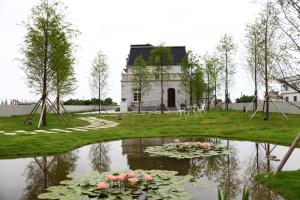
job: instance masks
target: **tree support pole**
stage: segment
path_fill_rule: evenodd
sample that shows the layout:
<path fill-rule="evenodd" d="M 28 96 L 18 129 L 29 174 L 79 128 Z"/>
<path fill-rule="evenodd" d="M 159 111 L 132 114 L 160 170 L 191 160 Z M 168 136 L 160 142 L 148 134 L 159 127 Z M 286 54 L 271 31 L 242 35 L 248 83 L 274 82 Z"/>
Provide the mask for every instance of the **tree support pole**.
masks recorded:
<path fill-rule="evenodd" d="M 25 124 L 31 116 L 33 116 L 36 112 L 39 106 L 42 99 L 41 97 L 33 109 L 30 113 L 26 118 L 23 124 Z"/>
<path fill-rule="evenodd" d="M 275 173 L 276 174 L 281 171 L 284 166 L 292 153 L 297 146 L 300 141 L 300 133 L 298 133 L 298 134 L 290 147 L 288 151 L 282 160 L 277 169 Z"/>

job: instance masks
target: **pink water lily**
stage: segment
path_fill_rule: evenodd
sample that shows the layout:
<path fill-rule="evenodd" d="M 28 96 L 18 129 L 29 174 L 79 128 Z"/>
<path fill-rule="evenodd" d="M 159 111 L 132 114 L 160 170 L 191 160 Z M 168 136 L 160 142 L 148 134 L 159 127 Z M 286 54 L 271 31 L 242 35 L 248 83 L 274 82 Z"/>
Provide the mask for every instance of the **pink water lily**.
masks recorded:
<path fill-rule="evenodd" d="M 128 180 L 132 186 L 133 185 L 134 185 L 138 183 L 138 179 L 136 178 L 129 178 Z"/>
<path fill-rule="evenodd" d="M 107 178 L 109 181 L 116 181 L 117 179 L 117 177 L 112 175 L 108 175 Z"/>
<path fill-rule="evenodd" d="M 144 178 L 145 181 L 147 182 L 151 182 L 153 178 L 151 178 L 153 177 L 149 175 L 145 175 Z"/>
<path fill-rule="evenodd" d="M 135 176 L 136 175 L 132 172 L 128 172 L 127 175 L 128 178 L 134 178 Z"/>
<path fill-rule="evenodd" d="M 104 190 L 108 188 L 108 185 L 104 182 L 100 182 L 99 184 L 98 182 L 97 188 L 101 190 Z"/>
<path fill-rule="evenodd" d="M 116 177 L 118 179 L 116 180 L 123 181 L 126 179 L 127 175 L 128 174 L 122 174 Z"/>

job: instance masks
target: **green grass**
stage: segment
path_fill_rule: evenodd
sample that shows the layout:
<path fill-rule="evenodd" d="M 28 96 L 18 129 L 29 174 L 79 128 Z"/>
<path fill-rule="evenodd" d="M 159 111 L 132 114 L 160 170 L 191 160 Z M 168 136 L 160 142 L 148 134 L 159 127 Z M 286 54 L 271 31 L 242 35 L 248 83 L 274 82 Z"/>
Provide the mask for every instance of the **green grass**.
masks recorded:
<path fill-rule="evenodd" d="M 284 197 L 289 200 L 299 200 L 300 198 L 300 170 L 296 170 L 298 171 L 288 171 L 282 172 L 276 175 L 268 174 L 261 174 L 257 176 L 256 177 L 256 181 L 265 185 L 274 191 L 280 194 Z"/>
<path fill-rule="evenodd" d="M 39 115 L 35 115 L 33 119 L 32 120 L 33 125 L 25 124 L 24 126 L 24 122 L 26 118 L 26 116 L 18 116 L 4 117 L 0 117 L 0 130 L 3 131 L 9 132 L 19 130 L 31 131 L 37 129 L 37 125 L 39 120 Z M 41 127 L 40 129 L 62 128 L 66 128 L 66 123 L 63 121 L 58 119 L 57 115 L 51 114 L 49 115 L 48 116 L 48 120 L 49 122 L 47 127 L 45 128 Z M 80 120 L 79 117 L 81 116 L 77 115 L 73 115 L 69 114 L 65 116 L 71 123 L 71 125 L 67 127 L 72 127 L 85 126 L 89 124 L 88 122 Z"/>
<path fill-rule="evenodd" d="M 269 121 L 263 121 L 260 113 L 251 120 L 249 120 L 249 114 L 233 111 L 211 111 L 204 115 L 196 116 L 192 115 L 186 118 L 177 116 L 174 114 L 156 115 L 152 114 L 144 115 L 123 115 L 119 126 L 113 128 L 94 131 L 82 132 L 29 135 L 7 136 L 0 133 L 0 158 L 6 158 L 21 157 L 41 155 L 47 155 L 65 152 L 84 145 L 104 141 L 115 140 L 127 138 L 142 137 L 171 136 L 198 136 L 219 137 L 231 139 L 257 141 L 274 143 L 284 145 L 289 145 L 300 130 L 300 115 L 289 115 L 289 120 L 284 119 L 280 114 L 272 114 Z M 15 130 L 30 130 L 35 129 L 36 125 L 23 125 L 24 116 L 0 118 L 0 130 L 4 130 L 8 131 Z M 62 128 L 67 126 L 63 122 L 58 120 L 54 115 L 50 115 L 49 120 L 49 128 Z M 86 125 L 86 123 L 78 119 L 81 115 L 69 115 L 68 117 L 72 122 L 72 126 L 79 126 Z M 102 116 L 109 120 L 118 121 L 118 116 Z"/>

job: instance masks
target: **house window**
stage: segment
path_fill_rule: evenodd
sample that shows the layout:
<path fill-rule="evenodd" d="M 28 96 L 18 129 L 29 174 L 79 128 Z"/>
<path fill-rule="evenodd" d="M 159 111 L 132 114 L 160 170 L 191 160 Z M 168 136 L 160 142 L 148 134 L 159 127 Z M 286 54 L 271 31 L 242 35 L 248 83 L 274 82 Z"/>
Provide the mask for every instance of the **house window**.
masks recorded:
<path fill-rule="evenodd" d="M 133 97 L 134 95 L 134 102 L 139 102 L 139 101 L 141 98 L 141 92 L 137 89 L 135 89 L 134 92 Z"/>
<path fill-rule="evenodd" d="M 294 96 L 294 101 L 297 101 L 297 96 Z"/>
<path fill-rule="evenodd" d="M 288 85 L 284 85 L 285 91 L 288 91 L 289 88 Z"/>
<path fill-rule="evenodd" d="M 285 97 L 285 101 L 288 102 L 289 102 L 289 97 Z"/>

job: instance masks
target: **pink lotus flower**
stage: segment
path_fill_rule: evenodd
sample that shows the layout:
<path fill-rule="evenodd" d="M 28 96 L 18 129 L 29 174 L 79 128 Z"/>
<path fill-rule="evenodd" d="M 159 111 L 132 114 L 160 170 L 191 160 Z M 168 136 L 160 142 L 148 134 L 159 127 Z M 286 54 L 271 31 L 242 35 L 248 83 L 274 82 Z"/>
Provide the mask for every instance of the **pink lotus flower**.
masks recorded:
<path fill-rule="evenodd" d="M 136 178 L 129 178 L 128 180 L 132 186 L 133 185 L 134 185 L 138 183 L 138 179 Z"/>
<path fill-rule="evenodd" d="M 145 175 L 144 178 L 145 181 L 147 182 L 151 182 L 153 178 L 151 178 L 153 177 L 149 175 Z"/>
<path fill-rule="evenodd" d="M 128 172 L 127 175 L 128 178 L 134 178 L 135 176 L 136 175 L 132 172 Z"/>
<path fill-rule="evenodd" d="M 118 179 L 116 180 L 123 181 L 126 179 L 127 175 L 128 174 L 122 174 L 116 177 Z"/>
<path fill-rule="evenodd" d="M 116 181 L 117 179 L 117 177 L 112 175 L 108 175 L 107 178 L 109 181 Z"/>
<path fill-rule="evenodd" d="M 99 184 L 98 182 L 97 188 L 101 190 L 104 190 L 108 188 L 108 185 L 104 182 L 100 182 Z"/>

